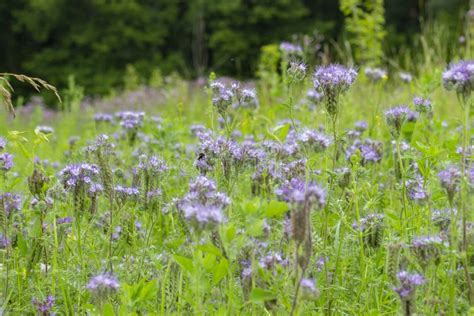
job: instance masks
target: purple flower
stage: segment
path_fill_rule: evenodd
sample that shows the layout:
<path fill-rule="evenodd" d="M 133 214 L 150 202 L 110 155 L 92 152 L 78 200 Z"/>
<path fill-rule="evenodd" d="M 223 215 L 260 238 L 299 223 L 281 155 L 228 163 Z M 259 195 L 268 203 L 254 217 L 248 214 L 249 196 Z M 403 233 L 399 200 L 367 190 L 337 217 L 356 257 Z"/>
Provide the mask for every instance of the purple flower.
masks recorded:
<path fill-rule="evenodd" d="M 325 96 L 330 95 L 331 96 L 346 92 L 355 81 L 357 76 L 357 72 L 354 68 L 350 67 L 346 67 L 338 64 L 332 64 L 328 66 L 321 66 L 317 68 L 314 74 L 313 81 L 314 86 L 316 90 L 322 91 Z"/>
<path fill-rule="evenodd" d="M 280 45 L 280 50 L 284 53 L 288 55 L 301 55 L 303 52 L 302 47 L 298 45 L 293 44 L 288 42 L 282 42 Z"/>
<path fill-rule="evenodd" d="M 39 314 L 44 316 L 48 315 L 52 315 L 51 311 L 54 305 L 55 300 L 54 296 L 50 295 L 48 295 L 46 299 L 41 301 L 36 298 L 32 298 L 32 303 Z"/>
<path fill-rule="evenodd" d="M 21 196 L 18 194 L 7 192 L 6 193 L 0 194 L 0 204 L 1 202 L 8 218 L 14 211 L 19 211 L 22 209 L 22 205 Z"/>
<path fill-rule="evenodd" d="M 411 74 L 407 72 L 401 72 L 399 73 L 399 77 L 403 82 L 408 83 L 410 83 L 411 82 L 413 78 Z"/>
<path fill-rule="evenodd" d="M 413 103 L 417 112 L 420 113 L 430 113 L 432 110 L 432 106 L 430 98 L 416 97 L 413 99 Z"/>
<path fill-rule="evenodd" d="M 373 82 L 377 82 L 381 80 L 387 79 L 387 71 L 383 69 L 379 68 L 375 68 L 367 67 L 364 72 L 366 76 L 369 80 Z"/>
<path fill-rule="evenodd" d="M 370 163 L 376 163 L 381 161 L 383 153 L 382 143 L 378 141 L 373 140 L 367 137 L 364 141 L 356 140 L 353 145 L 350 146 L 346 151 L 346 157 L 348 160 L 358 151 L 360 152 L 361 160 L 361 165 L 366 165 Z"/>
<path fill-rule="evenodd" d="M 5 172 L 9 171 L 13 166 L 14 165 L 13 161 L 13 157 L 11 154 L 7 153 L 4 153 L 0 154 L 0 170 L 4 171 Z"/>
<path fill-rule="evenodd" d="M 211 229 L 218 225 L 224 221 L 224 216 L 222 212 L 222 208 L 214 205 L 205 205 L 197 203 L 185 203 L 180 206 L 184 215 L 185 219 L 192 223 L 193 225 L 198 227 L 202 229 Z"/>
<path fill-rule="evenodd" d="M 474 186 L 474 167 L 471 167 L 467 172 L 469 181 L 472 186 Z"/>
<path fill-rule="evenodd" d="M 461 175 L 462 177 L 461 171 L 455 166 L 450 166 L 445 169 L 439 172 L 438 175 L 441 185 L 446 191 L 448 195 L 449 200 L 452 202 L 455 193 L 458 189 L 461 179 Z"/>
<path fill-rule="evenodd" d="M 38 126 L 35 128 L 35 132 L 38 133 L 46 134 L 46 135 L 54 133 L 54 128 L 53 128 L 49 126 Z"/>
<path fill-rule="evenodd" d="M 357 121 L 354 125 L 356 130 L 360 132 L 361 133 L 362 133 L 368 129 L 368 123 L 365 121 Z"/>
<path fill-rule="evenodd" d="M 311 149 L 312 151 L 317 152 L 321 152 L 328 148 L 331 143 L 331 140 L 325 135 L 314 130 L 306 130 L 298 136 L 298 140 L 302 145 L 307 147 Z"/>
<path fill-rule="evenodd" d="M 143 112 L 122 111 L 115 114 L 120 120 L 120 125 L 126 130 L 135 130 L 143 126 L 144 116 L 145 118 L 145 113 Z"/>
<path fill-rule="evenodd" d="M 62 218 L 57 218 L 56 223 L 58 225 L 66 224 L 68 223 L 72 223 L 73 220 L 72 217 L 64 217 Z"/>
<path fill-rule="evenodd" d="M 357 230 L 361 232 L 365 232 L 369 229 L 375 226 L 382 225 L 383 223 L 384 218 L 384 214 L 370 214 L 365 217 L 360 219 L 360 225 L 356 222 L 352 224 L 353 229 Z"/>
<path fill-rule="evenodd" d="M 97 298 L 103 298 L 118 291 L 120 285 L 115 275 L 109 274 L 101 274 L 91 278 L 86 287 L 90 292 L 93 295 Z"/>
<path fill-rule="evenodd" d="M 406 185 L 408 189 L 408 195 L 410 199 L 416 202 L 421 203 L 425 202 L 429 197 L 429 196 L 425 189 L 424 188 L 424 183 L 423 179 L 424 178 L 419 175 L 417 175 L 415 179 L 406 181 Z"/>
<path fill-rule="evenodd" d="M 95 113 L 94 116 L 94 120 L 97 122 L 112 122 L 113 120 L 113 115 L 106 113 Z"/>
<path fill-rule="evenodd" d="M 142 170 L 146 170 L 147 171 L 149 175 L 154 177 L 163 173 L 168 170 L 168 168 L 164 161 L 159 158 L 155 155 L 148 157 L 145 155 L 141 155 L 139 159 L 139 163 L 138 168 Z"/>
<path fill-rule="evenodd" d="M 210 87 L 212 92 L 212 101 L 213 105 L 221 115 L 224 115 L 229 107 L 232 105 L 233 97 L 234 96 L 231 90 L 225 87 L 223 83 L 219 81 L 214 81 L 216 82 L 211 83 Z"/>
<path fill-rule="evenodd" d="M 405 122 L 408 121 L 409 117 L 413 115 L 411 110 L 405 105 L 399 105 L 401 106 L 396 106 L 389 109 L 385 111 L 385 115 L 387 123 L 391 128 L 392 135 L 398 137 Z"/>
<path fill-rule="evenodd" d="M 394 291 L 399 295 L 402 301 L 405 301 L 410 299 L 414 296 L 416 288 L 426 282 L 425 278 L 419 274 L 411 274 L 406 271 L 401 271 L 396 275 L 400 283 L 400 287 L 393 287 Z"/>
<path fill-rule="evenodd" d="M 303 80 L 306 75 L 307 70 L 307 66 L 303 62 L 299 62 L 294 61 L 290 62 L 290 66 L 287 71 L 288 77 L 289 77 L 291 82 L 299 82 Z"/>
<path fill-rule="evenodd" d="M 315 184 L 310 182 L 308 183 L 298 178 L 293 178 L 274 192 L 283 200 L 292 204 L 307 205 L 311 206 L 313 203 L 317 203 L 319 208 L 323 208 L 326 203 L 326 192 L 322 188 Z"/>
<path fill-rule="evenodd" d="M 456 63 L 450 64 L 444 72 L 442 76 L 443 84 L 446 90 L 453 90 L 457 92 L 466 95 L 470 94 L 473 88 L 474 80 L 474 60 L 467 60 Z"/>
<path fill-rule="evenodd" d="M 70 190 L 74 189 L 81 186 L 84 186 L 88 188 L 95 182 L 93 181 L 99 173 L 99 169 L 97 165 L 85 163 L 80 164 L 72 164 L 67 166 L 59 172 L 59 176 L 60 176 L 65 189 Z"/>
<path fill-rule="evenodd" d="M 5 149 L 6 145 L 6 140 L 2 137 L 0 137 L 0 151 Z"/>
<path fill-rule="evenodd" d="M 315 283 L 314 279 L 302 278 L 300 282 L 301 289 L 302 291 L 303 297 L 308 298 L 315 298 L 319 297 L 319 291 L 316 286 L 316 281 Z"/>

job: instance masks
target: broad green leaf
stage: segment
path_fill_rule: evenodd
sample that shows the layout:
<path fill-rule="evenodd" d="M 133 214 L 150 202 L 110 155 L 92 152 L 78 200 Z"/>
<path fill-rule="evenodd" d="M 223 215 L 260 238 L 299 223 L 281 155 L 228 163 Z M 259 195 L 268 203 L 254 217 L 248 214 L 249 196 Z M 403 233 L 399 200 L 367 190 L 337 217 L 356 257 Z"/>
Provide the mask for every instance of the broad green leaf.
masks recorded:
<path fill-rule="evenodd" d="M 263 289 L 259 288 L 253 288 L 250 294 L 250 301 L 254 302 L 255 303 L 262 302 L 275 299 L 277 296 L 276 294 L 268 290 Z"/>

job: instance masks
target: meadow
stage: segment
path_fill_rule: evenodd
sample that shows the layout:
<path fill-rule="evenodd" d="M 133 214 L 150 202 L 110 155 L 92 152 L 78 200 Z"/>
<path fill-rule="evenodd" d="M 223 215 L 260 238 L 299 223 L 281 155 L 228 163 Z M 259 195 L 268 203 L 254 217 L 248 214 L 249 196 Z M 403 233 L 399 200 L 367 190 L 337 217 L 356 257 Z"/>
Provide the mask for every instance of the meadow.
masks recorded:
<path fill-rule="evenodd" d="M 429 64 L 414 75 L 396 69 L 358 68 L 351 65 L 307 66 L 299 57 L 299 46 L 283 42 L 281 63 L 277 69 L 266 69 L 256 82 L 240 82 L 213 74 L 203 82 L 191 83 L 169 76 L 157 88 L 141 87 L 102 100 L 88 100 L 74 84 L 62 96 L 62 111 L 52 112 L 36 103 L 17 108 L 14 121 L 5 111 L 0 129 L 0 314 L 10 315 L 332 315 L 467 315 L 474 300 L 472 283 L 474 239 L 473 204 L 474 167 L 471 161 L 473 146 L 471 91 L 474 83 L 474 61 Z"/>

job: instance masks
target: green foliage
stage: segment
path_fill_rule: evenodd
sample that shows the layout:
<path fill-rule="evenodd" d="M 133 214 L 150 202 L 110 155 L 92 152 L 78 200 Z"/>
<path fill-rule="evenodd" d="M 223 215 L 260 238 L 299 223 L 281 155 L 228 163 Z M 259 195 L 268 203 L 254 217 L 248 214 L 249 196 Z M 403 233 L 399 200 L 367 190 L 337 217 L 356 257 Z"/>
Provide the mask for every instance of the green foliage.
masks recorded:
<path fill-rule="evenodd" d="M 342 12 L 346 17 L 345 22 L 346 29 L 350 35 L 349 40 L 353 44 L 356 61 L 363 64 L 374 65 L 380 65 L 384 56 L 383 45 L 386 32 L 384 28 L 385 20 L 384 0 L 340 0 L 340 8 Z"/>

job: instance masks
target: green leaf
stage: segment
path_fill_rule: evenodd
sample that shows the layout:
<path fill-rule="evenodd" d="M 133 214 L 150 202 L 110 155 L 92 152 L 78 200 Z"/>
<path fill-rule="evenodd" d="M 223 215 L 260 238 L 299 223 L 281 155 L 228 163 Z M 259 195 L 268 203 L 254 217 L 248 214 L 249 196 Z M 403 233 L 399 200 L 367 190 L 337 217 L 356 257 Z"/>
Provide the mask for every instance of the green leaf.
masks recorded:
<path fill-rule="evenodd" d="M 250 294 L 250 301 L 254 302 L 255 303 L 262 302 L 275 299 L 277 296 L 276 294 L 268 290 L 263 289 L 259 288 L 253 288 Z"/>
<path fill-rule="evenodd" d="M 176 255 L 173 255 L 174 260 L 179 264 L 181 268 L 189 272 L 193 272 L 194 268 L 193 262 L 192 259 L 181 256 L 174 254 Z"/>
<path fill-rule="evenodd" d="M 103 306 L 102 311 L 102 315 L 105 316 L 115 316 L 115 312 L 111 303 L 107 303 Z"/>
<path fill-rule="evenodd" d="M 217 266 L 215 267 L 213 280 L 213 284 L 216 285 L 228 274 L 229 264 L 227 259 L 223 258 L 222 258 Z"/>
<path fill-rule="evenodd" d="M 273 200 L 267 205 L 266 212 L 265 212 L 267 217 L 273 217 L 277 218 L 281 217 L 287 212 L 289 208 L 287 204 L 287 203 L 279 201 Z"/>
<path fill-rule="evenodd" d="M 209 243 L 202 245 L 200 245 L 196 248 L 204 252 L 212 254 L 221 258 L 222 254 L 221 250 L 214 245 Z"/>

